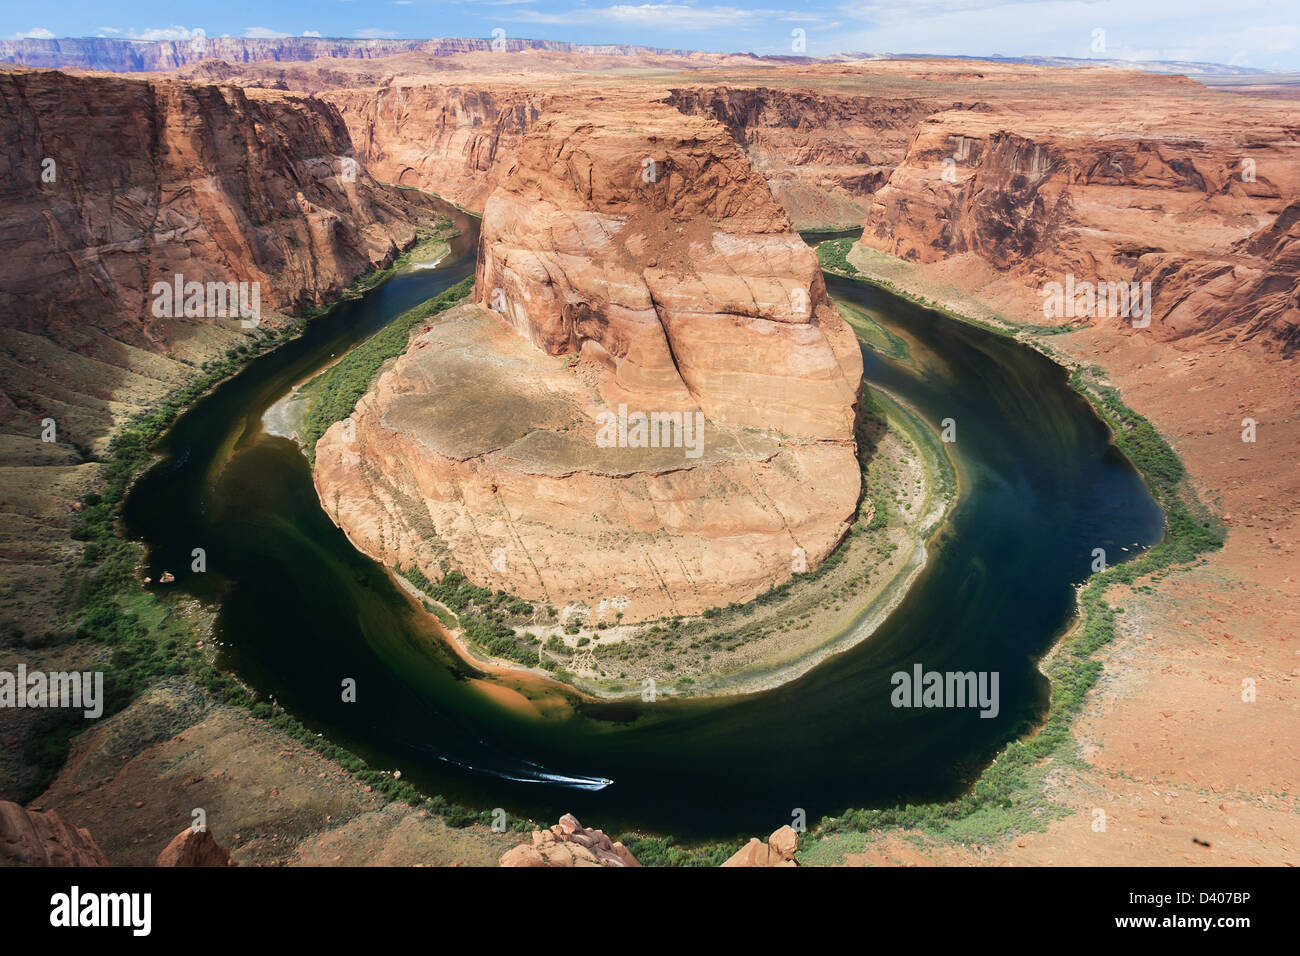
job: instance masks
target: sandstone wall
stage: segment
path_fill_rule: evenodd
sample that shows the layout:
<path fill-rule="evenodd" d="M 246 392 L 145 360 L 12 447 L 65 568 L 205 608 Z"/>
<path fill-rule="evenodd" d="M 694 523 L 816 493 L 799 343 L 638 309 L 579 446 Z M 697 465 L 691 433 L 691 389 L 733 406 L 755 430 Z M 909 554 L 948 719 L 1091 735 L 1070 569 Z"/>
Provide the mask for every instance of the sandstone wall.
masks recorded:
<path fill-rule="evenodd" d="M 415 332 L 406 353 L 382 371 L 347 423 L 335 424 L 316 445 L 315 483 L 326 511 L 360 549 L 389 565 L 417 566 L 432 580 L 456 568 L 477 584 L 610 620 L 616 609 L 626 623 L 684 614 L 751 598 L 824 560 L 851 526 L 862 487 L 853 433 L 863 366 L 857 340 L 828 298 L 814 253 L 793 231 L 766 184 L 722 125 L 654 104 L 633 113 L 593 105 L 543 115 L 523 138 L 484 207 L 475 304 L 460 307 Z M 621 410 L 699 418 L 700 446 L 641 447 L 604 440 L 600 424 Z"/>
<path fill-rule="evenodd" d="M 1143 115 L 1099 108 L 1085 117 L 1061 114 L 1049 104 L 1034 112 L 944 110 L 922 122 L 904 160 L 876 195 L 862 241 L 869 246 L 915 262 L 951 264 L 946 272 L 1019 319 L 1041 315 L 1043 285 L 1074 275 L 1078 281 L 1151 282 L 1152 310 L 1149 334 L 1165 340 L 1197 335 L 1261 337 L 1289 353 L 1297 343 L 1295 202 L 1300 193 L 1300 141 L 1280 123 L 1282 114 L 1247 102 L 1237 122 L 1223 124 L 1181 97 L 1162 104 L 1163 119 L 1157 132 Z M 1101 314 L 1094 321 L 1113 322 L 1124 335 L 1133 331 L 1129 318 Z"/>
<path fill-rule="evenodd" d="M 428 190 L 473 211 L 481 211 L 500 167 L 511 159 L 523 133 L 535 122 L 550 98 L 527 90 L 429 85 L 407 86 L 400 85 L 376 89 L 335 91 L 323 94 L 323 99 L 337 107 L 348 128 L 352 142 L 374 176 L 383 181 Z"/>
<path fill-rule="evenodd" d="M 479 303 L 498 310 L 509 325 L 548 355 L 582 351 L 597 358 L 610 372 L 603 393 L 612 406 L 626 399 L 652 409 L 701 409 L 710 421 L 776 430 L 794 436 L 851 441 L 862 364 L 856 341 L 828 298 L 815 254 L 791 230 L 790 222 L 741 151 L 718 124 L 659 107 L 647 109 L 631 118 L 617 111 L 571 110 L 543 119 L 523 142 L 518 156 L 485 206 L 476 288 Z"/>
<path fill-rule="evenodd" d="M 130 343 L 165 349 L 169 329 L 152 316 L 153 284 L 181 272 L 187 281 L 258 282 L 264 310 L 296 310 L 325 303 L 347 287 L 357 274 L 386 263 L 415 236 L 415 221 L 432 216 L 427 201 L 378 186 L 359 163 L 353 182 L 344 175 L 343 160 L 353 153 L 346 127 L 334 108 L 312 97 L 177 82 L 74 77 L 54 72 L 0 71 L 0 207 L 5 211 L 0 237 L 7 264 L 0 285 L 0 322 L 32 332 L 48 331 L 54 339 L 92 325 Z"/>
<path fill-rule="evenodd" d="M 874 192 L 886 183 L 895 166 L 903 160 L 918 120 L 942 107 L 930 97 L 871 96 L 772 87 L 714 86 L 671 88 L 664 101 L 686 114 L 711 117 L 724 125 L 745 148 L 756 170 L 762 174 L 797 228 L 858 225 L 866 219 Z"/>

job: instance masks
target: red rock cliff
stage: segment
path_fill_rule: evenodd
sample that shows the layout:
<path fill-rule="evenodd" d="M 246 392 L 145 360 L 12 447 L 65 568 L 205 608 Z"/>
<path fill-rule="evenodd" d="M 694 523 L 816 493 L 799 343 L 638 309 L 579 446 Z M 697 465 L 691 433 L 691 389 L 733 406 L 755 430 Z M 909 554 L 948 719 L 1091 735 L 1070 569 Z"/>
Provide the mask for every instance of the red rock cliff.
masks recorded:
<path fill-rule="evenodd" d="M 526 136 L 484 209 L 476 299 L 415 330 L 407 352 L 383 370 L 348 420 L 332 426 L 316 446 L 315 483 L 325 510 L 359 548 L 389 565 L 418 567 L 433 580 L 456 568 L 476 583 L 600 619 L 637 622 L 744 601 L 824 560 L 849 529 L 862 487 L 853 429 L 862 368 L 858 342 L 828 298 L 814 254 L 793 232 L 765 183 L 721 125 L 655 105 L 636 113 L 587 108 L 541 119 Z M 632 422 L 639 415 L 659 418 L 649 441 L 637 440 Z M 617 432 L 609 425 L 622 411 L 628 416 Z"/>
<path fill-rule="evenodd" d="M 904 161 L 877 194 L 862 242 L 914 262 L 948 264 L 946 273 L 1018 318 L 1041 312 L 1043 285 L 1064 280 L 1151 283 L 1151 323 L 1142 333 L 1166 340 L 1200 334 L 1262 338 L 1289 353 L 1297 341 L 1295 201 L 1300 192 L 1300 144 L 1286 128 L 1284 110 L 1238 97 L 1218 105 L 1240 107 L 1231 122 L 1211 114 L 1201 101 L 1214 94 L 1184 90 L 1185 79 L 1145 79 L 1157 91 L 1146 94 L 1141 111 L 1128 101 L 1107 102 L 1104 92 L 1085 115 L 1052 104 L 939 112 L 922 123 Z M 1092 321 L 1113 323 L 1122 334 L 1135 334 L 1129 317 L 1100 314 Z M 1162 121 L 1154 128 L 1148 116 L 1158 109 Z"/>
<path fill-rule="evenodd" d="M 763 181 L 719 124 L 658 107 L 630 116 L 621 111 L 572 109 L 541 121 L 523 141 L 518 156 L 485 206 L 475 293 L 481 305 L 498 310 L 509 325 L 548 355 L 580 351 L 599 360 L 609 372 L 603 393 L 611 404 L 629 400 L 652 409 L 701 409 L 709 420 L 814 438 L 851 441 L 862 364 L 856 340 L 829 301 L 815 254 L 798 237 Z"/>
<path fill-rule="evenodd" d="M 322 98 L 337 107 L 349 130 L 352 142 L 372 172 L 383 181 L 429 190 L 466 208 L 480 211 L 495 181 L 496 170 L 509 162 L 523 133 L 533 124 L 550 97 L 525 90 L 432 85 L 398 85 L 383 88 L 327 92 Z"/>
<path fill-rule="evenodd" d="M 415 221 L 429 217 L 428 202 L 379 186 L 359 163 L 352 178 L 344 170 L 353 149 L 337 110 L 312 97 L 179 82 L 72 76 L 46 71 L 0 71 L 0 207 L 5 210 L 0 240 L 7 264 L 0 285 L 0 309 L 4 324 L 61 338 L 67 332 L 94 326 L 132 344 L 165 350 L 169 327 L 152 316 L 152 284 L 181 272 L 187 281 L 259 282 L 263 310 L 295 310 L 324 303 L 346 288 L 357 274 L 386 263 L 415 236 Z"/>

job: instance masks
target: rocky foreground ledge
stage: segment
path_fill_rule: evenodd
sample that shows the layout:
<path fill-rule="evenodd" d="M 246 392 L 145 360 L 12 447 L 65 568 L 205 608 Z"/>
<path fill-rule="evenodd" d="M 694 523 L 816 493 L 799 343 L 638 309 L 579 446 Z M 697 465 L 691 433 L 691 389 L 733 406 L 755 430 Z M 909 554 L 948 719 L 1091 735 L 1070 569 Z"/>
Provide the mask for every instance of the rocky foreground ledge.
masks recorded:
<path fill-rule="evenodd" d="M 88 830 L 70 825 L 54 810 L 30 810 L 10 801 L 0 801 L 0 866 L 105 867 L 111 865 Z M 218 844 L 208 828 L 187 827 L 167 844 L 159 855 L 155 865 L 159 867 L 226 867 L 231 865 L 230 852 Z"/>
<path fill-rule="evenodd" d="M 111 865 L 88 830 L 71 826 L 55 811 L 28 810 L 12 802 L 0 801 L 0 866 L 105 867 Z M 585 867 L 640 868 L 641 864 L 621 842 L 612 840 L 601 830 L 584 827 L 572 814 L 565 814 L 551 828 L 533 831 L 530 842 L 512 848 L 500 857 L 499 867 Z M 173 838 L 157 857 L 157 867 L 231 867 L 230 852 L 218 844 L 210 830 L 189 827 Z M 782 826 L 765 842 L 756 838 L 723 863 L 723 867 L 797 866 L 798 835 L 790 826 Z"/>
<path fill-rule="evenodd" d="M 571 814 L 564 814 L 556 825 L 546 830 L 533 831 L 531 844 L 523 844 L 503 854 L 499 865 L 505 867 L 581 867 L 596 866 L 619 867 L 641 867 L 639 863 L 621 842 L 612 841 L 601 830 L 586 828 Z"/>
<path fill-rule="evenodd" d="M 533 831 L 531 844 L 523 844 L 502 855 L 499 865 L 503 867 L 641 867 L 639 863 L 621 842 L 612 842 L 601 830 L 586 828 L 571 814 L 564 814 L 557 824 L 546 830 Z M 787 824 L 773 833 L 766 842 L 755 838 L 721 865 L 728 868 L 747 867 L 794 867 L 799 865 L 795 858 L 798 850 L 798 834 Z"/>

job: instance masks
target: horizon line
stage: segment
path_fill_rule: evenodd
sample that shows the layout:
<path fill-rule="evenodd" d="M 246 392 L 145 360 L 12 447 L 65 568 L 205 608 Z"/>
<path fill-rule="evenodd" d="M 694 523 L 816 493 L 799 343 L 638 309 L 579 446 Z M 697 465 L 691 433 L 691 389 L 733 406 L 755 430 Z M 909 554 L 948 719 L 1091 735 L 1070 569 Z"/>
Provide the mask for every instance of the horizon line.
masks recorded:
<path fill-rule="evenodd" d="M 933 59 L 1020 62 L 1039 60 L 1056 60 L 1084 64 L 1151 64 L 1219 67 L 1241 75 L 1262 74 L 1293 74 L 1300 71 L 1247 67 L 1214 61 L 1154 59 L 1111 57 L 1076 57 L 1044 53 L 1017 55 L 995 53 L 979 54 L 939 54 L 915 52 L 884 52 L 860 50 L 843 50 L 823 55 L 803 54 L 766 54 L 748 50 L 715 50 L 684 47 L 656 47 L 643 44 L 619 42 L 585 43 L 568 40 L 553 40 L 530 37 L 508 37 L 505 42 L 551 44 L 580 48 L 621 47 L 668 55 L 694 54 L 751 57 L 756 59 L 804 62 L 818 62 L 848 56 L 882 59 Z M 322 42 L 339 41 L 375 43 L 403 43 L 448 40 L 472 40 L 492 43 L 496 38 L 489 36 L 419 36 L 399 37 L 323 36 L 292 34 L 280 36 L 252 36 L 227 34 L 201 35 L 208 40 L 225 39 L 271 43 L 288 40 Z M 11 44 L 32 42 L 42 44 L 86 40 L 133 44 L 187 44 L 194 38 L 150 39 L 96 35 L 54 37 L 0 37 L 0 43 Z M 528 52 L 524 50 L 506 50 L 507 53 Z"/>

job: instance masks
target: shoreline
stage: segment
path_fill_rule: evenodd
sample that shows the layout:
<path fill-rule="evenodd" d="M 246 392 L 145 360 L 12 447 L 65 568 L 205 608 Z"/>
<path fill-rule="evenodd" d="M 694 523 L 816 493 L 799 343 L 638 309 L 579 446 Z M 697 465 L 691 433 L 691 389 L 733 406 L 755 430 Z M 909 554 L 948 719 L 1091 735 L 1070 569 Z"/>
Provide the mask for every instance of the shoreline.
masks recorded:
<path fill-rule="evenodd" d="M 905 289 L 882 277 L 875 277 L 857 268 L 848 258 L 860 248 L 866 248 L 871 256 L 884 257 L 884 252 L 857 245 L 861 241 L 855 238 L 844 260 L 853 273 L 823 263 L 823 269 L 844 280 L 873 287 L 940 314 L 951 320 L 1014 339 L 1019 343 L 1034 350 L 1071 376 L 1078 366 L 1065 365 L 1057 354 L 1041 346 L 1032 331 L 991 315 L 983 319 L 961 313 L 956 309 L 926 298 L 919 293 Z M 1072 616 L 1062 627 L 1049 646 L 1035 661 L 1036 668 L 1042 676 L 1052 682 L 1048 670 L 1068 641 L 1079 633 L 1086 623 L 1083 598 L 1089 582 L 1085 580 L 1075 586 L 1075 606 Z M 1116 439 L 1111 423 L 1102 416 L 1093 395 L 1086 389 L 1076 388 L 1072 378 L 1069 386 L 1085 399 L 1106 428 L 1112 442 Z M 1156 497 L 1145 472 L 1131 459 L 1129 463 L 1142 478 L 1150 493 Z M 1041 732 L 1049 718 L 1044 717 L 1043 722 L 1018 739 L 1029 739 Z M 1165 536 L 1168 536 L 1168 516 L 1162 504 L 1161 511 L 1165 521 Z M 1074 327 L 1062 327 L 1055 335 L 1074 331 Z"/>
<path fill-rule="evenodd" d="M 1038 352 L 1067 374 L 1069 387 L 1085 399 L 1119 451 L 1142 480 L 1164 516 L 1165 531 L 1160 541 L 1123 564 L 1111 565 L 1075 586 L 1075 610 L 1034 664 L 1050 686 L 1049 707 L 1041 722 L 1009 740 L 962 793 L 950 800 L 893 808 L 851 810 L 824 819 L 812 831 L 808 849 L 822 862 L 843 861 L 849 852 L 862 852 L 861 842 L 920 832 L 941 844 L 970 845 L 972 831 L 986 826 L 985 842 L 998 843 L 1024 833 L 1042 831 L 1067 809 L 1050 797 L 1045 774 L 1055 760 L 1069 761 L 1079 745 L 1073 731 L 1087 696 L 1103 672 L 1096 654 L 1119 636 L 1118 619 L 1124 610 L 1107 601 L 1108 590 L 1195 567 L 1205 553 L 1224 547 L 1223 523 L 1201 500 L 1177 453 L 1143 416 L 1129 408 L 1112 386 L 1086 379 L 1095 373 L 1081 363 L 1067 360 L 1036 338 L 1076 330 L 1072 328 L 1045 330 L 1019 327 L 991 312 L 985 319 L 966 315 L 949 303 L 941 303 L 856 266 L 850 258 L 861 247 L 864 262 L 874 257 L 908 268 L 913 265 L 853 242 L 847 255 L 841 246 L 822 258 L 823 269 L 843 279 L 875 288 L 952 319 L 1013 340 Z M 1144 423 L 1158 439 L 1154 445 L 1135 442 L 1123 426 L 1133 427 Z M 1162 481 L 1156 476 L 1165 456 L 1182 468 L 1179 478 Z"/>
<path fill-rule="evenodd" d="M 126 686 L 129 692 L 88 728 L 72 727 L 66 743 L 55 741 L 50 745 L 66 754 L 60 763 L 38 773 L 35 784 L 24 784 L 25 802 L 59 785 L 69 772 L 66 755 L 79 737 L 97 734 L 101 727 L 133 708 L 161 681 L 174 678 L 186 680 L 207 697 L 209 708 L 232 707 L 254 721 L 285 720 L 274 729 L 286 739 L 305 746 L 339 766 L 360 764 L 346 771 L 354 780 L 379 790 L 386 800 L 427 798 L 408 785 L 389 780 L 361 758 L 317 734 L 231 670 L 217 665 L 218 643 L 212 638 L 216 607 L 142 578 L 149 561 L 147 543 L 128 536 L 124 522 L 125 504 L 144 477 L 168 459 L 171 453 L 157 448 L 184 415 L 231 380 L 243 373 L 257 360 L 302 337 L 314 321 L 390 279 L 421 243 L 419 233 L 406 248 L 397 248 L 390 262 L 358 275 L 330 301 L 296 315 L 274 313 L 280 321 L 245 333 L 221 355 L 209 359 L 152 403 L 128 416 L 98 440 L 97 472 L 79 499 L 82 525 L 71 529 L 72 537 L 102 548 L 100 560 L 86 572 L 88 581 L 108 568 L 119 574 L 115 582 L 67 611 L 69 627 L 76 627 L 86 614 L 100 608 L 115 615 L 147 609 L 154 620 L 140 633 L 131 635 L 129 651 L 149 664 L 138 667 Z M 98 654 L 120 654 L 122 647 L 96 635 L 86 642 Z M 156 650 L 167 637 L 179 641 L 179 647 L 158 658 Z"/>
<path fill-rule="evenodd" d="M 699 700 L 761 693 L 797 680 L 834 655 L 846 652 L 871 637 L 900 605 L 928 564 L 931 552 L 925 545 L 960 499 L 961 490 L 954 461 L 915 409 L 880 387 L 864 381 L 860 428 L 879 431 L 869 459 L 859 458 L 862 480 L 858 509 L 837 546 L 816 570 L 785 580 L 764 592 L 710 613 L 628 624 L 565 626 L 552 609 L 508 622 L 521 646 L 508 657 L 478 644 L 459 620 L 461 612 L 436 601 L 425 588 L 434 585 L 366 551 L 343 529 L 352 545 L 402 581 L 405 590 L 429 606 L 442 606 L 438 624 L 447 637 L 442 643 L 466 665 L 491 671 L 494 679 L 540 679 L 592 701 L 635 700 L 650 679 L 658 697 Z M 272 404 L 263 418 L 263 428 L 294 439 L 312 471 L 315 464 L 301 432 L 301 421 L 316 413 L 309 405 L 319 397 L 296 388 Z M 671 646 L 652 639 L 670 628 L 674 638 Z M 861 346 L 872 344 L 854 333 Z"/>
<path fill-rule="evenodd" d="M 1049 657 L 1053 657 L 1063 649 L 1069 641 L 1073 641 L 1075 632 L 1079 629 L 1078 625 L 1082 622 L 1081 616 L 1074 622 L 1074 626 L 1068 629 L 1058 637 L 1040 664 L 1040 667 L 1046 667 Z M 307 733 L 304 727 L 302 735 L 305 743 L 310 744 L 321 753 L 327 755 L 333 753 L 341 752 L 339 748 L 329 742 L 322 739 L 311 740 L 317 735 Z M 977 777 L 973 786 L 977 786 L 998 768 L 999 763 L 1003 760 L 1004 751 Z M 395 781 L 385 780 L 385 795 L 391 799 L 398 799 L 397 790 L 399 789 Z M 1028 740 L 1032 737 L 1041 734 L 1044 728 L 1040 727 L 1033 731 L 1028 735 L 1016 739 L 1008 746 L 1013 746 L 1021 741 Z M 580 693 L 568 685 L 564 684 L 557 685 L 566 693 L 571 694 Z M 208 383 L 198 397 L 200 397 L 221 382 L 216 382 Z M 512 664 L 511 669 L 515 670 L 519 674 L 531 677 L 532 675 Z M 890 288 L 885 288 L 885 291 L 905 297 L 912 298 L 912 296 L 906 296 L 897 290 Z M 156 456 L 149 455 L 146 463 L 146 467 L 156 461 Z M 400 790 L 405 791 L 411 786 L 403 781 L 400 785 Z M 944 313 L 953 317 L 958 321 L 962 320 L 959 316 L 952 316 L 951 310 L 942 310 Z M 221 377 L 221 381 L 235 374 L 239 371 L 237 370 L 233 372 L 229 372 Z M 478 668 L 483 666 L 482 662 L 474 659 L 472 666 Z M 864 278 L 853 276 L 848 276 L 851 278 L 873 285 Z M 431 798 L 424 794 L 417 791 L 412 790 L 412 794 L 419 793 L 420 797 L 426 800 Z M 812 832 L 817 833 L 821 836 L 825 837 L 825 832 L 819 827 Z M 252 704 L 242 704 L 243 709 L 251 712 Z M 366 776 L 373 774 L 377 777 L 380 775 L 375 771 L 367 771 Z M 1047 356 L 1059 365 L 1060 361 L 1054 356 Z M 1096 403 L 1092 396 L 1088 396 L 1090 401 L 1095 407 Z M 176 417 L 185 410 L 182 408 L 176 412 Z M 393 787 L 394 792 L 390 794 L 386 788 Z M 251 693 L 255 695 L 256 692 L 246 688 L 246 692 Z M 934 308 L 928 303 L 922 302 L 928 308 Z M 1010 330 L 1006 330 L 1002 334 L 1013 334 Z M 810 848 L 815 845 L 811 840 L 810 842 Z M 252 356 L 248 356 L 246 360 L 251 360 Z M 241 363 L 241 367 L 247 363 L 247 361 Z M 439 620 L 439 626 L 442 627 L 442 622 Z M 1142 468 L 1138 467 L 1138 471 L 1142 472 Z M 400 575 L 392 575 L 400 579 Z M 548 673 L 547 678 L 553 680 Z M 222 674 L 230 673 L 223 670 Z M 853 832 L 863 832 L 858 829 Z M 1136 468 L 1137 462 L 1133 462 Z M 301 327 L 297 330 L 301 332 Z M 451 648 L 451 644 L 446 645 Z M 441 629 L 446 630 L 445 626 Z M 1055 681 L 1053 685 L 1055 690 Z M 282 343 L 276 342 L 277 345 Z"/>
<path fill-rule="evenodd" d="M 930 561 L 929 539 L 940 529 L 960 497 L 956 488 L 945 494 L 937 471 L 928 467 L 928 456 L 894 414 L 886 416 L 891 435 L 905 435 L 927 485 L 926 506 L 904 529 L 912 547 L 890 579 L 872 590 L 830 637 L 791 656 L 769 660 L 733 673 L 721 672 L 708 679 L 696 679 L 686 694 L 667 684 L 655 692 L 662 697 L 699 701 L 763 693 L 797 680 L 830 658 L 848 651 L 871 638 L 906 597 Z M 538 679 L 588 701 L 612 702 L 634 700 L 642 694 L 639 685 L 627 691 L 614 691 L 586 678 L 563 679 L 547 669 L 494 656 L 463 636 L 463 628 L 452 628 L 425 607 L 425 612 L 436 620 L 446 645 L 464 664 L 490 672 L 495 679 Z M 403 576 L 397 569 L 384 565 L 385 569 L 415 600 L 436 606 L 455 619 L 457 615 Z M 916 428 L 924 427 L 916 413 L 890 394 L 891 403 L 904 409 Z M 851 528 L 841 547 L 846 547 L 853 532 Z M 871 520 L 860 516 L 853 527 Z M 752 599 L 737 608 L 752 608 Z M 775 610 L 779 616 L 783 604 L 777 604 Z M 781 603 L 792 603 L 795 596 Z"/>
<path fill-rule="evenodd" d="M 697 700 L 738 696 L 768 691 L 799 679 L 828 659 L 870 639 L 907 596 L 930 560 L 926 543 L 960 499 L 961 489 L 954 463 L 916 411 L 882 389 L 864 382 L 863 399 L 873 410 L 883 436 L 871 462 L 861 462 L 863 481 L 859 510 L 838 545 L 817 570 L 772 587 L 781 592 L 774 602 L 771 593 L 757 594 L 716 614 L 602 627 L 582 626 L 570 632 L 549 608 L 550 621 L 509 622 L 524 645 L 508 658 L 487 649 L 441 618 L 438 623 L 447 636 L 443 644 L 467 666 L 492 671 L 494 680 L 543 679 L 568 692 L 593 701 L 633 700 L 642 694 L 646 676 L 654 681 L 656 696 Z M 313 472 L 315 463 L 301 424 L 314 414 L 312 384 L 324 373 L 319 371 L 270 405 L 262 420 L 263 430 L 293 439 Z M 888 464 L 890 451 L 920 490 L 920 500 L 909 503 L 878 527 L 873 521 L 876 495 L 888 494 L 893 478 L 868 479 L 876 458 Z M 702 660 L 643 661 L 645 650 L 628 662 L 631 647 L 654 649 L 657 642 L 642 640 L 668 626 L 693 649 L 708 644 Z M 351 544 L 403 582 L 404 589 L 426 603 L 439 604 L 408 573 L 365 551 L 343 529 Z M 825 577 L 850 552 L 860 573 L 845 580 L 843 572 Z M 851 597 L 822 593 L 829 583 L 853 592 Z M 615 678 L 606 676 L 606 665 L 614 673 L 622 661 L 631 664 Z M 851 540 L 865 530 L 873 535 L 867 544 Z M 680 646 L 666 653 L 699 658 Z M 443 611 L 459 625 L 459 613 L 443 605 Z M 524 661 L 531 648 L 536 648 L 536 665 Z M 889 577 L 878 583 L 871 578 L 882 569 Z M 897 511 L 882 496 L 886 513 Z M 854 332 L 861 346 L 873 346 Z"/>

